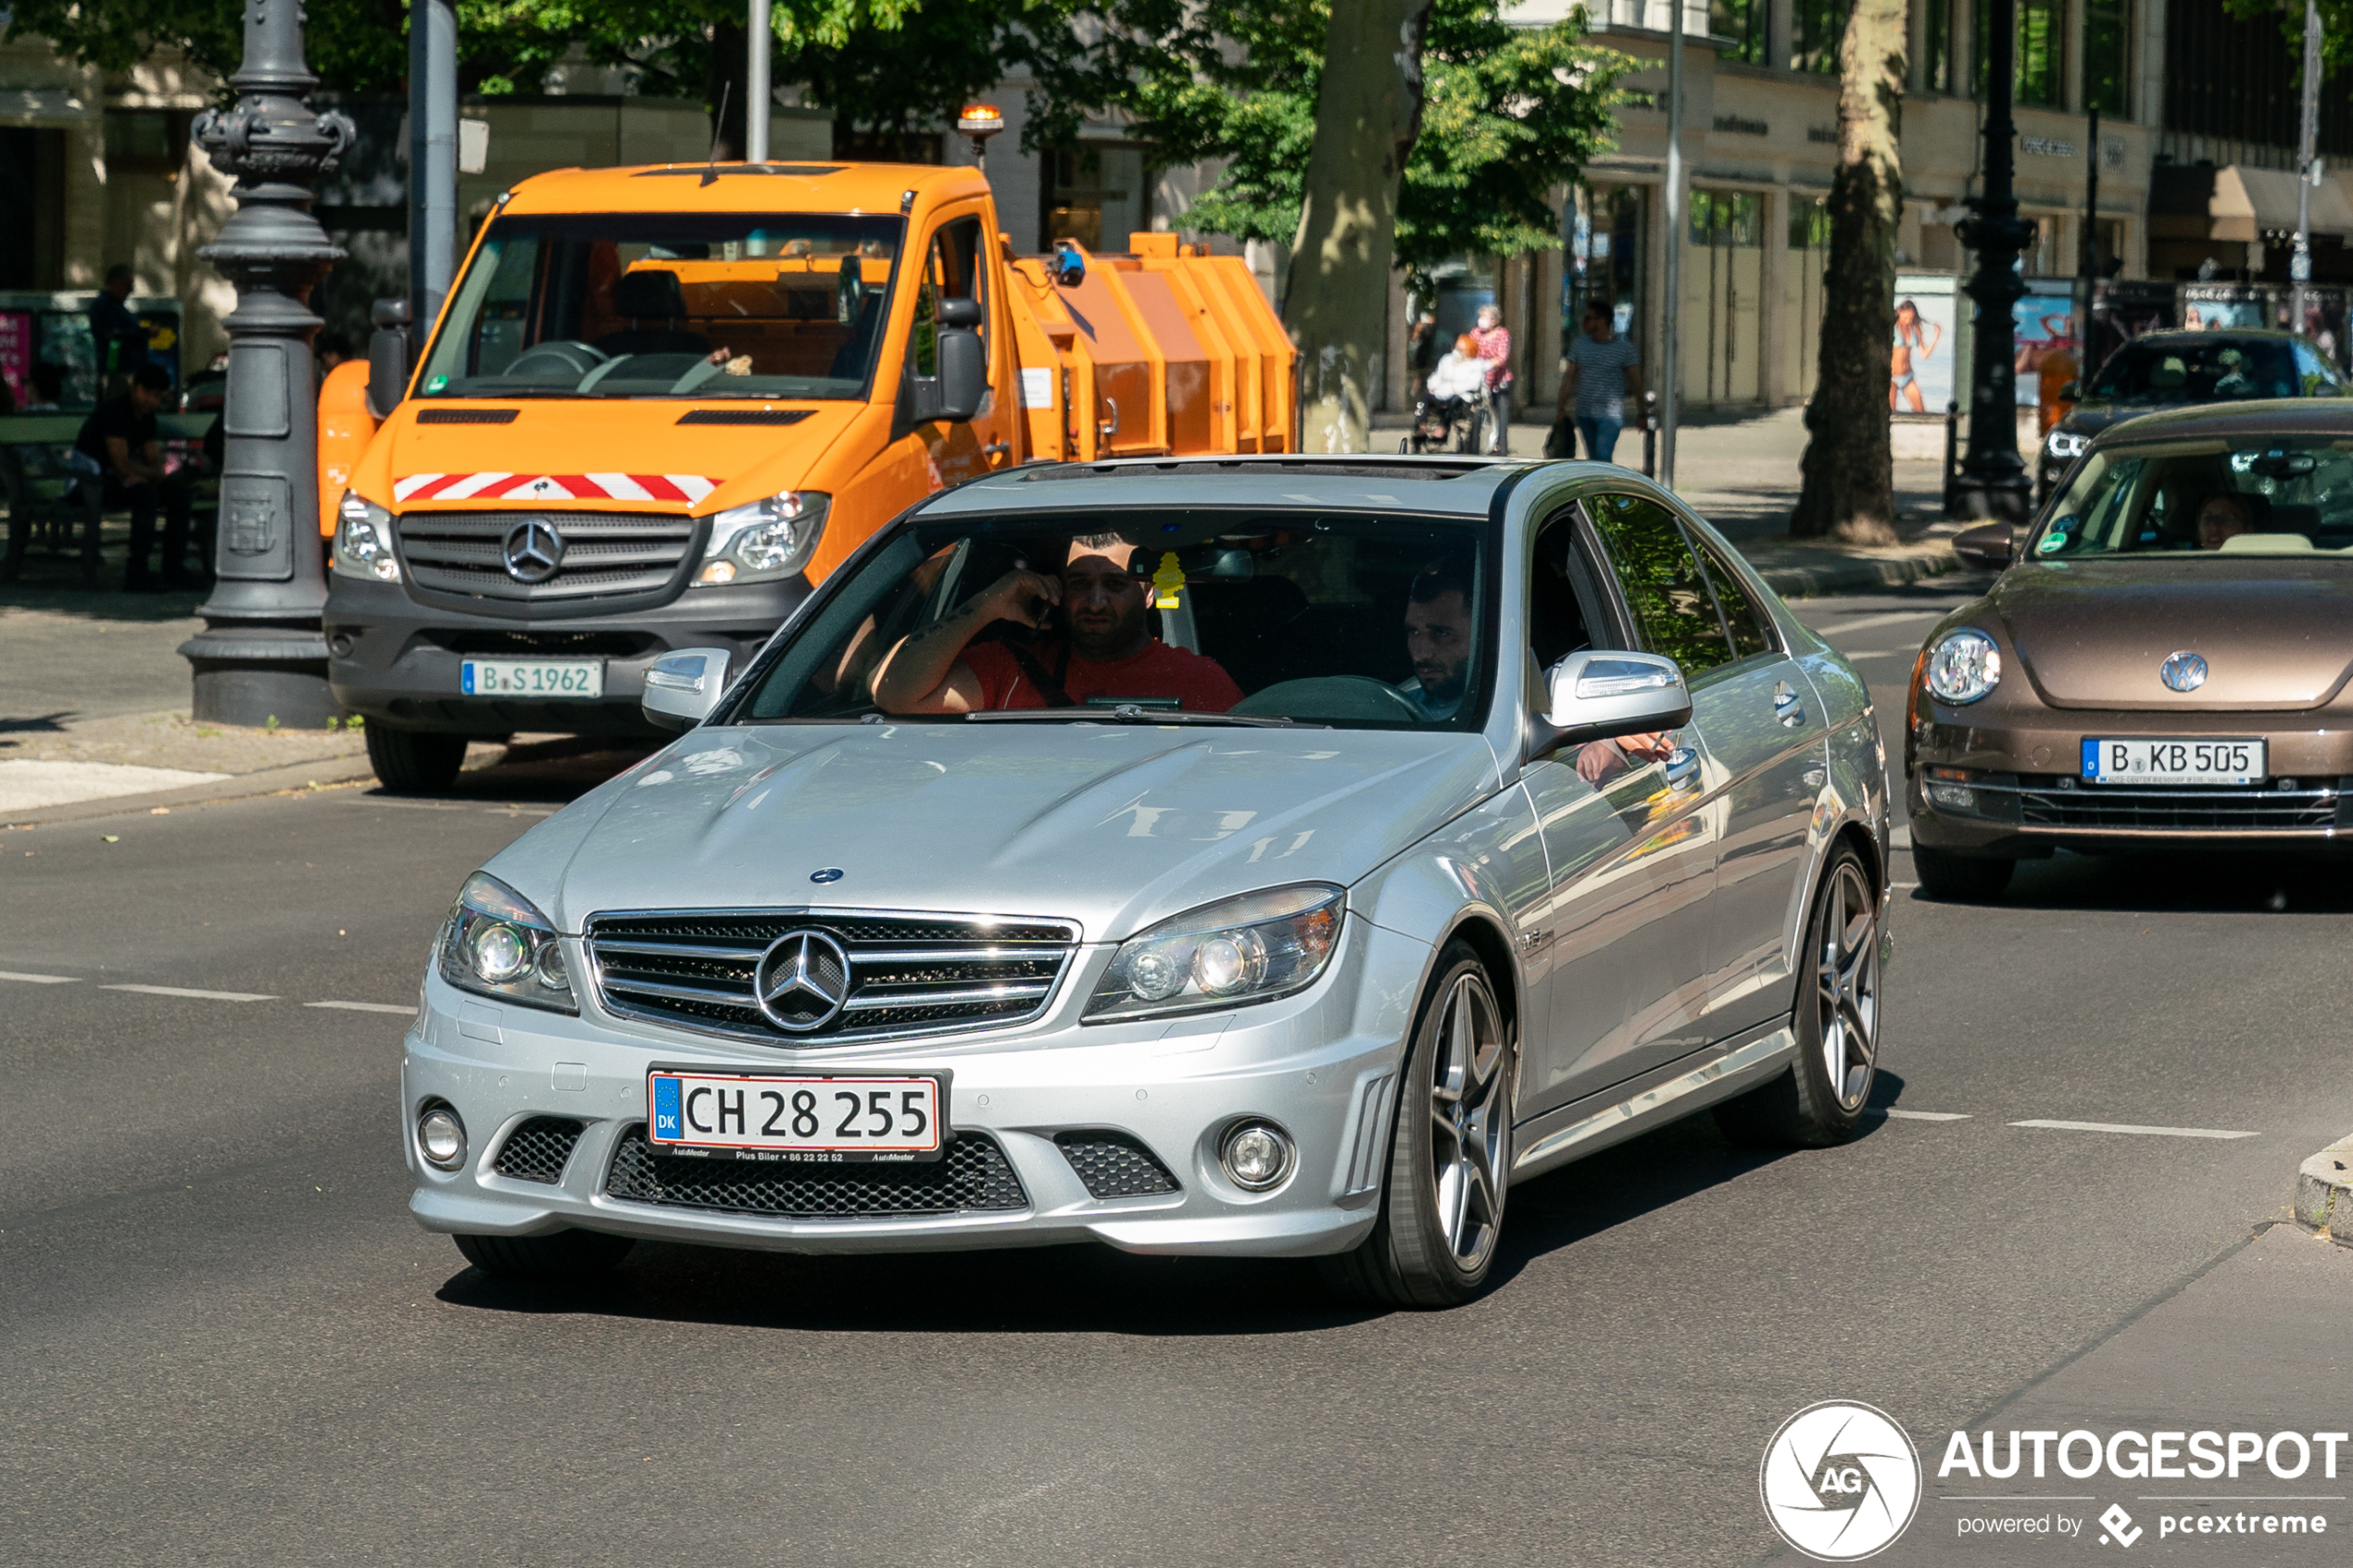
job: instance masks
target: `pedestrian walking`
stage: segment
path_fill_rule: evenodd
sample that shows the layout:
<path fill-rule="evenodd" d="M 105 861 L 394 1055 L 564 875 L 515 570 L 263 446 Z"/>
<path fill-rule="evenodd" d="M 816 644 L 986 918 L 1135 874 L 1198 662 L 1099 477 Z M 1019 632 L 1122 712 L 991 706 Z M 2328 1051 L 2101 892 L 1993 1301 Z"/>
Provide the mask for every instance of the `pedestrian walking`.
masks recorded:
<path fill-rule="evenodd" d="M 1481 306 L 1477 312 L 1477 327 L 1473 334 L 1478 358 L 1487 362 L 1486 391 L 1490 408 L 1489 449 L 1491 455 L 1508 455 L 1509 403 L 1513 379 L 1509 367 L 1512 334 L 1502 323 L 1502 311 L 1492 304 Z"/>
<path fill-rule="evenodd" d="M 1626 404 L 1642 396 L 1638 353 L 1631 341 L 1616 332 L 1609 306 L 1598 300 L 1589 303 L 1584 315 L 1582 334 L 1572 342 L 1563 364 L 1563 379 L 1558 411 L 1560 418 L 1572 418 L 1584 445 L 1589 460 L 1614 462 L 1615 446 L 1624 423 Z"/>
<path fill-rule="evenodd" d="M 184 567 L 192 511 L 188 476 L 166 470 L 156 418 L 170 389 L 170 376 L 162 367 L 149 363 L 133 369 L 128 392 L 99 404 L 84 422 L 75 443 L 77 451 L 100 467 L 99 483 L 104 508 L 126 508 L 131 515 L 130 552 L 124 584 L 129 593 L 196 586 Z M 159 508 L 165 516 L 160 584 L 148 575 L 147 562 Z"/>

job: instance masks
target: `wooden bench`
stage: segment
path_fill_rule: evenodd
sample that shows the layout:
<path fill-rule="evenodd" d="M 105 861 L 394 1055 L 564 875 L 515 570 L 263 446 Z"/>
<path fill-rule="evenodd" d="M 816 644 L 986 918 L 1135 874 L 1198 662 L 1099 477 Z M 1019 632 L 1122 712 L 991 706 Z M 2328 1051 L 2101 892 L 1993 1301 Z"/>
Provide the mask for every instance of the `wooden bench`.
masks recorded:
<path fill-rule="evenodd" d="M 72 463 L 74 443 L 89 415 L 87 410 L 0 415 L 0 495 L 4 495 L 9 517 L 6 558 L 0 558 L 0 583 L 17 579 L 29 548 L 39 544 L 53 557 L 74 553 L 74 535 L 79 532 L 84 583 L 95 584 L 100 572 L 103 487 L 96 477 L 77 472 Z M 212 413 L 158 413 L 157 436 L 167 444 L 199 445 L 218 416 Z M 207 475 L 198 483 L 195 506 L 217 505 L 217 476 Z"/>

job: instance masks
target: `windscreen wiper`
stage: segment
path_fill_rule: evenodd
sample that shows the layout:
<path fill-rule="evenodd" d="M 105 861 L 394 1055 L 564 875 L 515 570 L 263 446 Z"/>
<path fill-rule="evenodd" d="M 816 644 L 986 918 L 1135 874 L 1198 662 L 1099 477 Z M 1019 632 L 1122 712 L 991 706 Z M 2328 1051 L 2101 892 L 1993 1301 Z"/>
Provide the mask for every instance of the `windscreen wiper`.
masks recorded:
<path fill-rule="evenodd" d="M 973 711 L 964 715 L 966 721 L 1086 721 L 1147 725 L 1174 724 L 1330 728 L 1326 724 L 1306 723 L 1286 717 L 1208 713 L 1149 708 L 1137 704 L 1120 704 L 1115 706 Z"/>

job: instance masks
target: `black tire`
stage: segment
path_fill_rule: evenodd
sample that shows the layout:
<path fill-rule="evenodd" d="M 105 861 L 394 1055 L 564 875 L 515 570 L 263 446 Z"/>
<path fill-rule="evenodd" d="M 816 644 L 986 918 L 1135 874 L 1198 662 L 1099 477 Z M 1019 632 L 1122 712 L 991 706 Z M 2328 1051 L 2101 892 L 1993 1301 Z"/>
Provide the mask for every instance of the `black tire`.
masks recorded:
<path fill-rule="evenodd" d="M 386 790 L 399 794 L 435 793 L 447 790 L 455 782 L 464 759 L 468 741 L 462 736 L 400 730 L 371 722 L 365 729 L 367 751 L 374 774 Z"/>
<path fill-rule="evenodd" d="M 1509 1179 L 1516 1046 L 1484 963 L 1466 943 L 1455 940 L 1441 953 L 1435 979 L 1425 996 L 1404 1062 L 1378 1217 L 1369 1236 L 1352 1251 L 1317 1260 L 1327 1286 L 1350 1300 L 1390 1308 L 1428 1309 L 1455 1306 L 1481 1293 L 1496 1255 Z M 1441 1160 L 1440 1144 L 1450 1143 L 1457 1153 Z"/>
<path fill-rule="evenodd" d="M 1792 1028 L 1799 1049 L 1790 1069 L 1755 1089 L 1717 1106 L 1714 1115 L 1727 1138 L 1743 1147 L 1830 1147 L 1851 1139 L 1862 1120 L 1875 1076 L 1878 1046 L 1880 902 L 1859 856 L 1850 846 L 1835 852 L 1816 892 L 1801 957 Z"/>
<path fill-rule="evenodd" d="M 451 1239 L 468 1261 L 490 1275 L 509 1279 L 550 1281 L 588 1279 L 608 1273 L 620 1263 L 635 1245 L 632 1238 L 583 1230 L 565 1230 L 530 1237 L 454 1234 Z"/>
<path fill-rule="evenodd" d="M 2016 861 L 2005 859 L 1961 856 L 1914 844 L 1912 854 L 1921 890 L 1931 899 L 1948 902 L 1978 902 L 1999 898 L 2012 879 Z"/>

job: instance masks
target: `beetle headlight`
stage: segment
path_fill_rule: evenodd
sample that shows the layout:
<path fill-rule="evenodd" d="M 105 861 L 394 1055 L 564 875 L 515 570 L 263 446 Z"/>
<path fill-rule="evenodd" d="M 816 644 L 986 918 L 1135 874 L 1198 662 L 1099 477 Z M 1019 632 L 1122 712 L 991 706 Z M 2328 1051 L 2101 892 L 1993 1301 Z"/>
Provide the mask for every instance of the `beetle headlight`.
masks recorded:
<path fill-rule="evenodd" d="M 1341 921 L 1345 889 L 1327 884 L 1308 882 L 1227 898 L 1163 922 L 1122 944 L 1085 1010 L 1086 1021 L 1103 1021 L 1202 1010 L 1269 1000 L 1302 990 L 1320 976 L 1335 948 Z"/>
<path fill-rule="evenodd" d="M 1993 639 L 1980 630 L 1961 629 L 1947 635 L 1931 649 L 1925 671 L 1925 686 L 1938 700 L 1954 705 L 1966 705 L 1981 699 L 1995 688 L 2001 677 L 2001 656 Z"/>
<path fill-rule="evenodd" d="M 778 579 L 797 574 L 806 567 L 821 539 L 829 509 L 830 496 L 822 493 L 786 491 L 761 500 L 726 509 L 714 516 L 703 562 L 695 580 L 698 584 L 721 584 Z"/>
<path fill-rule="evenodd" d="M 393 544 L 394 515 L 390 511 L 346 490 L 340 502 L 332 560 L 333 570 L 341 574 L 375 582 L 397 583 L 401 576 Z"/>
<path fill-rule="evenodd" d="M 2081 433 L 2055 427 L 2046 434 L 2045 445 L 2046 454 L 2056 460 L 2071 460 L 2081 455 L 2088 445 L 2088 437 Z"/>
<path fill-rule="evenodd" d="M 571 1013 L 578 1011 L 559 939 L 551 922 L 526 899 L 495 877 L 478 872 L 467 879 L 441 935 L 437 964 L 444 979 L 466 990 Z"/>

